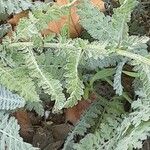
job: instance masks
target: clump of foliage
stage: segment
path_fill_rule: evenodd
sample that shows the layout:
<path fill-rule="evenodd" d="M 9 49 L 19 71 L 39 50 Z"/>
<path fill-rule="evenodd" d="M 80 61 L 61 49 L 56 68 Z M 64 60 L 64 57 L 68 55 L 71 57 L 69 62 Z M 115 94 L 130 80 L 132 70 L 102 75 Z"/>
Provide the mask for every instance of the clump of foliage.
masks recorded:
<path fill-rule="evenodd" d="M 66 15 L 72 5 L 66 5 L 59 7 L 43 3 L 40 5 L 31 4 L 28 18 L 22 18 L 11 37 L 5 35 L 0 46 L 0 100 L 0 114 L 1 118 L 0 141 L 1 148 L 7 147 L 9 149 L 14 150 L 37 149 L 28 144 L 23 142 L 18 133 L 19 128 L 16 120 L 12 117 L 8 117 L 10 111 L 24 106 L 30 110 L 34 109 L 39 115 L 43 115 L 42 101 L 40 100 L 39 93 L 42 91 L 51 96 L 51 100 L 55 102 L 53 111 L 57 112 L 65 108 L 71 107 L 77 104 L 85 94 L 86 84 L 89 81 L 91 88 L 95 80 L 102 80 L 110 83 L 117 94 L 108 101 L 98 94 L 97 99 L 77 124 L 74 129 L 69 135 L 64 145 L 64 150 L 68 150 L 72 149 L 83 150 L 87 149 L 92 150 L 96 149 L 123 150 L 138 148 L 142 148 L 142 141 L 146 139 L 150 134 L 150 58 L 146 43 L 148 42 L 149 38 L 145 36 L 140 37 L 127 34 L 129 30 L 128 23 L 130 20 L 133 9 L 138 4 L 136 0 L 119 0 L 121 7 L 115 8 L 112 16 L 106 16 L 92 5 L 88 0 L 82 0 L 78 7 L 78 13 L 80 17 L 80 23 L 93 39 L 91 41 L 78 38 L 74 39 L 69 39 L 66 35 L 66 26 L 62 29 L 62 33 L 57 37 L 52 35 L 46 36 L 41 36 L 41 31 L 46 27 L 48 22 L 60 18 L 64 12 Z M 134 77 L 133 86 L 135 98 L 129 98 L 122 85 L 122 73 L 126 74 L 130 77 Z M 129 112 L 124 111 L 124 102 L 128 100 L 131 104 L 131 108 Z M 123 68 L 127 64 L 132 66 L 132 71 L 124 71 Z M 89 75 L 89 71 L 98 73 Z M 7 11 L 13 10 L 5 6 Z M 80 140 L 75 140 L 77 136 L 80 136 Z M 25 2 L 23 6 L 27 7 L 28 3 Z"/>

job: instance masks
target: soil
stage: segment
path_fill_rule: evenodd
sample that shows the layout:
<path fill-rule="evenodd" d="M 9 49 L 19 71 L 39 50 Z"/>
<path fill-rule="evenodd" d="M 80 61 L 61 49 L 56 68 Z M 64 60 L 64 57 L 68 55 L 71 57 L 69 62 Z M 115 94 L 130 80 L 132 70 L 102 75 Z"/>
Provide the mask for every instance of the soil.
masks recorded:
<path fill-rule="evenodd" d="M 63 145 L 64 141 L 71 130 L 73 126 L 65 122 L 64 118 L 64 114 L 60 114 L 52 115 L 50 114 L 48 118 L 36 116 L 35 112 L 25 112 L 23 113 L 25 114 L 21 113 L 23 117 L 26 113 L 28 116 L 28 120 L 31 120 L 28 122 L 23 122 L 24 123 L 23 126 L 21 124 L 21 129 L 23 129 L 24 130 L 20 130 L 20 135 L 23 137 L 24 141 L 31 143 L 33 146 L 38 147 L 42 150 L 60 150 Z M 31 121 L 31 125 L 29 125 L 30 123 Z M 45 113 L 47 111 L 46 109 Z M 22 124 L 22 122 L 20 123 Z M 26 125 L 27 123 L 27 127 Z"/>

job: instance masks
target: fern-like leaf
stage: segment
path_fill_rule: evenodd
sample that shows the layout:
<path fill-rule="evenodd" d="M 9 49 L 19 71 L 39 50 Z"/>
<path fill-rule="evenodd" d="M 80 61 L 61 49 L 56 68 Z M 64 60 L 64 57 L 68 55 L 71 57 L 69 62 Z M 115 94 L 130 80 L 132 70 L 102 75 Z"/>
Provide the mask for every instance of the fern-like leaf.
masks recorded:
<path fill-rule="evenodd" d="M 116 66 L 116 64 L 120 62 L 120 57 L 116 55 L 112 54 L 113 55 L 109 55 L 109 56 L 102 59 L 99 59 L 99 57 L 96 61 L 94 58 L 90 58 L 86 60 L 88 61 L 84 62 L 84 66 L 83 67 L 87 69 L 95 70 L 97 68 L 102 68 L 100 69 L 111 66 Z"/>
<path fill-rule="evenodd" d="M 81 57 L 81 55 L 82 49 L 75 49 L 77 50 L 73 49 L 74 50 L 70 49 L 69 49 L 67 61 L 67 63 L 65 67 L 66 72 L 65 74 L 66 80 L 67 86 L 66 84 L 67 91 L 70 95 L 70 96 L 65 103 L 65 107 L 71 107 L 77 104 L 79 99 L 80 101 L 81 99 L 81 94 L 82 96 L 84 92 L 83 91 L 84 86 L 82 82 L 79 77 L 78 71 L 78 67 Z"/>
<path fill-rule="evenodd" d="M 112 17 L 106 16 L 92 5 L 88 0 L 83 0 L 79 7 L 79 11 L 78 12 L 80 16 L 80 22 L 85 29 L 90 33 L 92 37 L 101 41 L 108 41 L 114 45 L 116 44 L 118 45 L 122 44 L 123 39 L 126 39 L 128 36 L 128 27 L 127 22 L 129 21 L 131 13 L 134 7 L 136 6 L 137 2 L 138 1 L 126 0 L 124 1 L 120 7 L 115 9 Z"/>
<path fill-rule="evenodd" d="M 28 75 L 26 75 L 26 71 L 23 69 L 17 68 L 18 69 L 13 68 L 15 69 L 12 69 L 8 67 L 4 67 L 1 63 L 0 66 L 0 83 L 5 86 L 5 87 L 11 91 L 15 91 L 16 92 L 20 95 L 26 100 L 35 101 L 39 101 L 39 97 L 38 94 L 37 94 L 35 89 L 35 85 L 31 78 L 30 79 Z"/>
<path fill-rule="evenodd" d="M 25 100 L 18 95 L 16 94 L 14 94 L 5 88 L 4 86 L 0 85 L 0 109 L 3 110 L 12 110 L 18 108 L 24 107 L 25 103 Z"/>
<path fill-rule="evenodd" d="M 132 109 L 133 111 L 123 120 L 121 124 L 120 129 L 118 128 L 119 133 L 118 138 L 118 140 L 116 150 L 119 150 L 120 148 L 124 150 L 131 148 L 131 149 L 136 148 L 141 148 L 142 146 L 142 141 L 146 139 L 150 134 L 150 121 L 149 123 L 150 117 L 150 108 L 149 95 L 150 91 L 149 88 L 150 80 L 149 71 L 150 69 L 148 65 L 140 63 L 136 61 L 134 61 L 133 65 L 135 65 L 134 70 L 138 72 L 139 73 L 139 77 L 141 82 L 140 87 L 137 89 L 141 91 L 136 91 L 136 93 L 138 97 L 138 99 L 132 103 Z"/>
<path fill-rule="evenodd" d="M 150 122 L 148 121 L 149 122 L 144 122 L 142 123 L 137 127 L 133 129 L 132 130 L 129 135 L 128 133 L 122 140 L 121 137 L 115 149 L 116 150 L 121 150 L 119 149 L 124 150 L 138 148 L 138 149 L 142 148 L 143 144 L 143 140 L 146 140 L 150 135 Z"/>
<path fill-rule="evenodd" d="M 106 16 L 97 9 L 87 0 L 84 0 L 80 3 L 78 13 L 80 16 L 80 22 L 83 27 L 89 32 L 92 37 L 99 40 L 106 41 L 109 39 L 113 39 L 113 37 L 110 30 L 112 30 L 109 27 L 110 17 L 104 17 Z"/>
<path fill-rule="evenodd" d="M 100 104 L 102 108 L 101 111 L 101 115 L 94 121 L 98 121 L 97 122 L 93 128 L 94 130 L 89 133 L 82 139 L 81 139 L 79 143 L 75 143 L 73 146 L 73 148 L 77 150 L 88 149 L 96 150 L 97 149 L 106 149 L 111 150 L 115 148 L 116 137 L 117 133 L 116 129 L 119 127 L 122 120 L 121 115 L 124 114 L 123 105 L 118 101 L 107 102 L 106 99 L 100 99 L 100 101 L 99 106 Z"/>
<path fill-rule="evenodd" d="M 5 44 L 1 45 L 0 46 L 0 61 L 4 66 L 8 66 L 13 67 L 15 66 L 15 64 L 12 58 L 10 53 L 7 52 L 7 48 L 6 50 L 5 48 L 6 43 L 4 41 Z"/>
<path fill-rule="evenodd" d="M 43 54 L 37 56 L 36 58 L 40 67 L 44 70 L 50 73 L 48 74 L 51 74 L 52 78 L 55 79 L 62 81 L 64 79 L 63 77 L 65 68 L 64 70 L 64 66 L 66 65 L 66 57 L 64 56 L 63 55 L 61 51 L 59 53 L 52 50 L 53 49 L 48 49 L 45 53 L 41 53 Z"/>
<path fill-rule="evenodd" d="M 80 42 L 83 46 L 82 45 L 85 57 L 85 59 L 87 59 L 94 58 L 95 60 L 99 59 L 102 60 L 107 57 L 110 56 L 110 55 L 113 51 L 106 49 L 107 43 L 108 45 L 107 41 L 102 43 L 101 42 L 97 42 L 87 43 L 86 41 L 80 40 Z"/>
<path fill-rule="evenodd" d="M 121 83 L 121 77 L 123 66 L 124 66 L 126 62 L 126 58 L 125 60 L 121 62 L 117 65 L 116 74 L 114 76 L 114 82 L 113 87 L 115 91 L 116 89 L 116 94 L 121 95 L 122 95 L 123 89 L 123 87 Z"/>
<path fill-rule="evenodd" d="M 4 20 L 7 19 L 8 16 L 13 13 L 18 13 L 24 10 L 28 10 L 27 9 L 31 8 L 32 4 L 30 0 L 22 0 L 24 1 L 20 0 L 19 1 L 17 0 L 0 0 L 0 20 Z"/>
<path fill-rule="evenodd" d="M 33 145 L 23 142 L 23 139 L 20 137 L 19 132 L 20 127 L 19 126 L 16 119 L 13 117 L 9 118 L 9 115 L 8 114 L 4 114 L 1 110 L 0 115 L 0 146 L 1 150 L 6 150 L 4 149 L 13 150 L 38 150 L 38 148 L 35 148 L 31 146 Z"/>
<path fill-rule="evenodd" d="M 101 113 L 103 109 L 101 105 L 100 106 L 101 101 L 99 100 L 97 100 L 97 101 L 93 103 L 89 110 L 87 110 L 83 116 L 82 116 L 80 121 L 78 122 L 73 130 L 68 136 L 64 146 L 63 150 L 70 150 L 73 146 L 74 141 L 74 137 L 77 135 L 81 135 L 82 136 L 87 132 L 88 128 L 89 128 L 95 125 L 95 119 L 98 118 L 98 117 Z"/>
<path fill-rule="evenodd" d="M 24 53 L 25 58 L 25 62 L 30 71 L 30 73 L 31 77 L 36 78 L 38 79 L 38 83 L 39 87 L 42 87 L 45 93 L 49 94 L 50 96 L 51 94 L 51 100 L 55 100 L 55 105 L 54 110 L 57 111 L 58 109 L 62 109 L 64 105 L 65 99 L 65 97 L 63 93 L 62 92 L 62 88 L 60 83 L 59 80 L 52 79 L 51 75 L 41 69 L 38 64 L 35 57 L 33 52 L 32 49 L 33 48 L 25 47 L 22 51 L 23 55 Z"/>
<path fill-rule="evenodd" d="M 27 101 L 26 104 L 26 108 L 31 111 L 32 110 L 34 110 L 38 115 L 43 116 L 44 114 L 44 109 L 41 101 L 33 102 L 35 101 Z"/>
<path fill-rule="evenodd" d="M 137 1 L 135 0 L 124 0 L 121 4 L 121 6 L 115 9 L 114 10 L 114 15 L 113 13 L 111 21 L 112 25 L 111 29 L 113 29 L 113 36 L 115 40 L 118 44 L 122 44 L 123 41 L 127 39 L 129 35 L 128 34 L 129 26 L 128 28 L 127 22 L 129 22 L 131 17 L 131 13 L 136 5 L 137 5 Z"/>
<path fill-rule="evenodd" d="M 138 126 L 142 121 L 148 121 L 150 118 L 150 101 L 149 103 L 150 97 L 150 90 L 149 86 L 150 82 L 150 66 L 146 65 L 141 63 L 140 65 L 139 62 L 135 62 L 134 60 L 134 65 L 137 65 L 134 68 L 135 71 L 138 71 L 142 85 L 141 83 L 141 86 L 139 90 L 141 91 L 137 91 L 137 94 L 139 98 L 138 98 L 136 102 L 135 100 L 132 104 L 132 109 L 133 107 L 134 111 L 135 112 L 131 113 L 131 121 L 134 126 Z"/>

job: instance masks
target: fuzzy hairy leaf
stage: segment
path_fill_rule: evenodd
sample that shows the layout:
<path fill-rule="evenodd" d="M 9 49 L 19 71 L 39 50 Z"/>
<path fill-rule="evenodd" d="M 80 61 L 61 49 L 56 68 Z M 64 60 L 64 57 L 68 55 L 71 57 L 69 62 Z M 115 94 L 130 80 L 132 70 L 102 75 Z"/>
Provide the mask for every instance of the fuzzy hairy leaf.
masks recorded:
<path fill-rule="evenodd" d="M 131 132 L 125 136 L 124 135 L 123 139 L 120 138 L 116 148 L 114 149 L 117 150 L 121 150 L 119 149 L 124 150 L 138 148 L 138 149 L 142 148 L 143 142 L 143 140 L 147 139 L 150 135 L 150 121 L 146 122 L 144 122 L 135 128 L 133 128 Z"/>
<path fill-rule="evenodd" d="M 136 148 L 142 148 L 143 140 L 146 140 L 150 135 L 150 124 L 149 117 L 150 111 L 149 113 L 150 107 L 149 103 L 145 103 L 145 100 L 143 99 L 138 99 L 137 101 L 133 102 L 132 106 L 133 110 L 128 116 L 126 116 L 120 125 L 117 130 L 118 130 L 118 134 L 116 137 L 117 140 L 115 150 L 123 149 L 124 150 Z M 141 102 L 142 100 L 142 104 Z"/>
<path fill-rule="evenodd" d="M 109 56 L 113 51 L 109 50 L 106 49 L 106 47 L 108 43 L 106 42 L 100 43 L 102 42 L 95 42 L 89 43 L 82 40 L 80 40 L 80 43 L 84 45 L 81 46 L 83 46 L 84 56 L 85 54 L 85 59 L 87 59 L 94 58 L 95 60 L 99 59 L 102 60 Z"/>
<path fill-rule="evenodd" d="M 80 101 L 81 99 L 81 95 L 85 94 L 84 93 L 83 90 L 84 86 L 82 82 L 79 77 L 78 71 L 78 67 L 81 57 L 81 55 L 82 49 L 78 49 L 74 50 L 70 49 L 68 53 L 67 63 L 65 67 L 66 72 L 65 73 L 66 81 L 66 85 L 67 91 L 70 95 L 70 96 L 65 103 L 65 107 L 71 107 L 77 104 L 79 99 Z"/>
<path fill-rule="evenodd" d="M 148 47 L 146 43 L 149 41 L 149 37 L 143 36 L 140 37 L 136 36 L 129 36 L 124 42 L 123 40 L 123 45 L 129 46 L 128 47 L 129 51 L 140 54 L 145 56 L 149 53 L 147 51 L 147 47 Z"/>
<path fill-rule="evenodd" d="M 7 44 L 2 44 L 4 45 L 0 45 L 0 61 L 4 66 L 8 66 L 13 67 L 15 66 L 14 60 L 12 59 L 11 54 L 7 52 L 7 49 L 5 49 L 5 45 Z"/>
<path fill-rule="evenodd" d="M 88 149 L 94 149 L 92 150 L 101 149 L 106 149 L 110 150 L 115 148 L 116 136 L 117 132 L 116 130 L 119 126 L 122 120 L 121 115 L 124 113 L 123 106 L 119 101 L 116 101 L 108 102 L 104 99 L 100 99 L 100 101 L 99 106 L 100 104 L 102 108 L 101 113 L 95 121 L 97 122 L 95 126 L 91 129 L 95 129 L 93 131 L 89 133 L 82 139 L 81 139 L 79 143 L 75 143 L 73 146 L 73 148 L 77 150 Z"/>
<path fill-rule="evenodd" d="M 36 92 L 35 87 L 35 85 L 31 78 L 30 79 L 28 75 L 26 75 L 26 72 L 23 68 L 23 70 L 19 68 L 17 69 L 12 69 L 8 67 L 4 67 L 1 63 L 0 66 L 0 83 L 10 90 L 13 91 L 15 91 L 20 95 L 26 100 L 35 101 L 39 101 L 39 97 Z"/>
<path fill-rule="evenodd" d="M 134 65 L 136 65 L 134 68 L 135 71 L 138 71 L 141 82 L 142 80 L 143 87 L 143 91 L 146 95 L 147 99 L 148 98 L 150 97 L 150 86 L 149 88 L 150 80 L 150 66 L 149 66 L 145 64 L 141 64 L 143 63 L 139 64 L 139 62 L 135 62 Z"/>
<path fill-rule="evenodd" d="M 3 150 L 7 149 L 12 150 L 28 150 L 26 149 L 33 150 L 38 150 L 38 148 L 34 148 L 31 144 L 25 143 L 21 137 L 20 138 L 19 132 L 20 128 L 18 124 L 16 119 L 14 117 L 10 117 L 10 119 L 8 114 L 4 114 L 1 110 L 0 115 L 0 148 Z"/>
<path fill-rule="evenodd" d="M 82 136 L 87 132 L 88 128 L 89 128 L 95 125 L 95 119 L 99 117 L 97 116 L 100 115 L 102 111 L 103 108 L 102 107 L 100 104 L 101 102 L 102 101 L 98 100 L 97 101 L 93 103 L 89 110 L 87 110 L 83 116 L 82 116 L 80 120 L 76 125 L 72 132 L 70 132 L 68 136 L 64 146 L 63 149 L 64 150 L 70 150 L 73 146 L 74 141 L 74 137 L 77 135 L 82 135 Z"/>
<path fill-rule="evenodd" d="M 101 41 L 108 41 L 114 45 L 116 44 L 121 45 L 124 38 L 125 40 L 128 36 L 128 27 L 127 22 L 129 21 L 131 13 L 134 7 L 136 6 L 137 2 L 136 0 L 132 1 L 133 0 L 125 0 L 120 7 L 115 9 L 112 17 L 106 16 L 92 5 L 90 4 L 88 0 L 83 0 L 79 7 L 79 11 L 78 12 L 80 16 L 80 22 L 83 27 L 90 33 L 92 37 Z"/>
<path fill-rule="evenodd" d="M 63 56 L 62 52 L 56 52 L 55 54 L 54 50 L 53 50 L 49 48 L 45 53 L 41 53 L 43 54 L 37 56 L 36 58 L 40 67 L 44 70 L 45 70 L 50 73 L 53 79 L 56 79 L 61 81 L 62 79 L 63 81 L 63 76 L 65 71 L 63 70 L 65 70 L 64 67 L 66 64 L 66 58 L 67 57 Z"/>
<path fill-rule="evenodd" d="M 24 107 L 25 103 L 25 100 L 18 95 L 16 94 L 14 94 L 5 88 L 4 86 L 0 85 L 0 109 L 3 110 L 12 110 L 18 108 Z"/>
<path fill-rule="evenodd" d="M 7 23 L 5 24 L 0 25 L 0 38 L 1 38 L 8 33 L 8 31 L 12 30 L 11 29 L 11 25 Z"/>
<path fill-rule="evenodd" d="M 30 0 L 22 0 L 24 1 L 20 0 L 0 0 L 0 20 L 4 20 L 7 19 L 8 16 L 13 13 L 18 13 L 24 10 L 26 10 L 30 8 L 31 8 L 32 4 Z"/>
<path fill-rule="evenodd" d="M 140 65 L 139 62 L 134 62 L 135 67 L 134 68 L 135 71 L 138 71 L 140 80 L 141 80 L 141 84 L 142 83 L 140 88 L 139 90 L 141 91 L 137 91 L 137 94 L 139 98 L 138 98 L 136 102 L 135 100 L 132 104 L 132 109 L 133 107 L 134 111 L 131 115 L 132 120 L 131 118 L 132 124 L 135 124 L 133 125 L 137 126 L 143 121 L 148 121 L 150 118 L 150 90 L 149 86 L 150 82 L 150 66 L 146 65 L 141 63 Z"/>
<path fill-rule="evenodd" d="M 41 32 L 40 34 L 38 27 L 37 29 L 37 24 L 39 20 L 36 18 L 35 17 L 30 11 L 29 13 L 29 17 L 27 18 L 22 18 L 19 23 L 16 29 L 16 32 L 14 34 L 14 40 L 17 41 L 21 39 L 22 40 L 26 41 L 30 39 L 31 40 L 34 42 L 35 41 L 39 38 L 40 39 L 39 42 L 43 42 L 42 41 L 42 39 Z M 39 44 L 41 43 L 37 43 Z M 36 45 L 38 46 L 40 45 Z"/>
<path fill-rule="evenodd" d="M 80 16 L 80 22 L 83 27 L 89 32 L 92 37 L 99 40 L 106 41 L 109 39 L 113 39 L 112 35 L 110 31 L 109 25 L 110 19 L 110 17 L 104 17 L 106 16 L 102 13 L 92 5 L 91 4 L 88 0 L 84 0 L 80 3 L 78 13 Z"/>
<path fill-rule="evenodd" d="M 120 57 L 116 55 L 112 54 L 113 55 L 108 55 L 110 56 L 103 58 L 105 59 L 99 59 L 99 57 L 96 61 L 94 58 L 90 58 L 86 60 L 88 61 L 84 62 L 83 61 L 83 66 L 82 67 L 87 69 L 94 70 L 98 68 L 102 68 L 101 69 L 106 67 L 115 66 L 116 66 L 117 63 L 120 62 Z"/>
<path fill-rule="evenodd" d="M 149 88 L 149 66 L 138 62 L 134 62 L 135 67 L 134 70 L 138 71 L 140 80 L 142 81 L 140 87 L 136 93 L 138 97 L 138 99 L 132 103 L 131 108 L 132 106 L 132 112 L 125 118 L 124 119 L 121 124 L 120 129 L 118 128 L 119 133 L 121 133 L 118 136 L 118 144 L 116 148 L 116 150 L 119 150 L 120 148 L 124 150 L 131 148 L 131 149 L 136 148 L 141 148 L 142 146 L 142 141 L 146 139 L 150 134 L 150 115 Z"/>
<path fill-rule="evenodd" d="M 17 32 L 17 39 L 22 38 L 25 40 L 28 39 L 29 41 L 29 39 L 33 41 L 37 40 L 41 43 L 42 36 L 41 35 L 41 31 L 44 30 L 48 28 L 48 25 L 51 21 L 58 19 L 62 17 L 62 13 L 67 15 L 69 8 L 65 7 L 66 6 L 62 7 L 56 6 L 57 5 L 50 6 L 50 4 L 43 3 L 39 3 L 39 5 L 35 3 L 32 7 L 28 14 L 28 18 L 22 18 L 19 23 L 17 27 L 16 34 Z M 49 30 L 53 30 L 54 29 L 50 29 L 49 27 Z M 39 44 L 38 42 L 37 44 Z"/>
<path fill-rule="evenodd" d="M 43 3 L 41 4 L 39 5 L 41 6 L 37 6 L 32 8 L 32 12 L 34 16 L 38 21 L 36 22 L 37 26 L 37 27 L 39 30 L 47 28 L 47 26 L 51 21 L 59 19 L 62 17 L 62 13 L 63 15 L 67 15 L 69 13 L 70 7 L 67 6 L 67 4 L 63 6 L 59 6 L 54 4 L 55 5 L 51 6 L 48 4 Z M 49 29 L 52 30 L 53 32 L 53 29 Z"/>
<path fill-rule="evenodd" d="M 113 36 L 115 41 L 120 45 L 124 40 L 126 41 L 129 36 L 128 37 L 128 32 L 129 28 L 127 22 L 129 22 L 131 17 L 131 13 L 136 5 L 137 5 L 138 2 L 135 0 L 124 0 L 121 4 L 121 6 L 115 9 L 114 10 L 114 14 L 112 15 L 111 22 L 111 26 L 110 26 L 113 31 L 111 32 Z"/>
<path fill-rule="evenodd" d="M 31 111 L 34 110 L 38 115 L 43 116 L 44 114 L 44 109 L 42 104 L 41 101 L 36 102 L 32 101 L 34 102 L 30 101 L 27 101 L 26 106 L 27 109 Z"/>
<path fill-rule="evenodd" d="M 116 94 L 121 95 L 122 95 L 123 89 L 123 87 L 121 83 L 121 78 L 123 66 L 124 66 L 127 60 L 125 59 L 124 61 L 120 62 L 117 66 L 116 70 L 116 74 L 114 76 L 114 82 L 113 87 L 115 91 L 116 89 Z"/>
<path fill-rule="evenodd" d="M 38 83 L 39 87 L 43 87 L 42 88 L 46 94 L 52 95 L 51 96 L 51 100 L 55 100 L 55 102 L 54 111 L 56 108 L 56 111 L 63 108 L 64 104 L 65 98 L 64 94 L 62 92 L 62 88 L 59 80 L 53 79 L 52 78 L 50 74 L 42 70 L 39 66 L 37 62 L 33 52 L 32 49 L 32 48 L 25 47 L 22 51 L 22 52 L 25 57 L 25 62 L 27 66 L 30 71 L 30 73 L 31 77 L 36 78 L 38 79 Z"/>

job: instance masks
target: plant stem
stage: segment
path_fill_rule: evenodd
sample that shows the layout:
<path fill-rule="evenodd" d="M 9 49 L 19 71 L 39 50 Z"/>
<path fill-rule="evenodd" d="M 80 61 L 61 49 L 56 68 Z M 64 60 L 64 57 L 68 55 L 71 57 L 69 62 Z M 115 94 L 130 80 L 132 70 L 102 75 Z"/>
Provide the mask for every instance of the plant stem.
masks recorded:
<path fill-rule="evenodd" d="M 46 43 L 42 46 L 45 48 L 56 48 L 54 49 L 59 48 L 69 48 L 76 49 L 76 47 L 70 44 L 66 44 L 56 43 Z M 18 47 L 34 47 L 34 43 L 32 42 L 16 42 L 18 43 L 13 43 L 9 44 L 9 48 Z"/>
<path fill-rule="evenodd" d="M 125 56 L 127 57 L 135 60 L 141 62 L 150 66 L 150 59 L 149 59 L 138 54 L 137 54 L 123 50 L 117 50 L 116 53 L 120 55 Z"/>
<path fill-rule="evenodd" d="M 118 54 L 122 56 L 124 56 L 140 62 L 141 62 L 150 66 L 150 59 L 147 58 L 138 54 L 133 53 L 125 50 L 123 50 L 117 49 L 119 50 L 114 51 Z M 44 43 L 43 47 L 48 48 L 67 48 L 76 49 L 76 48 L 73 44 L 69 44 L 55 43 Z M 34 47 L 34 43 L 32 42 L 19 42 L 15 43 L 11 43 L 9 46 L 10 48 L 17 47 L 25 46 L 30 47 Z M 91 46 L 90 43 L 86 48 L 88 49 L 89 48 L 90 50 Z M 93 47 L 95 46 L 92 46 L 93 49 L 98 49 L 98 47 L 97 46 Z"/>

